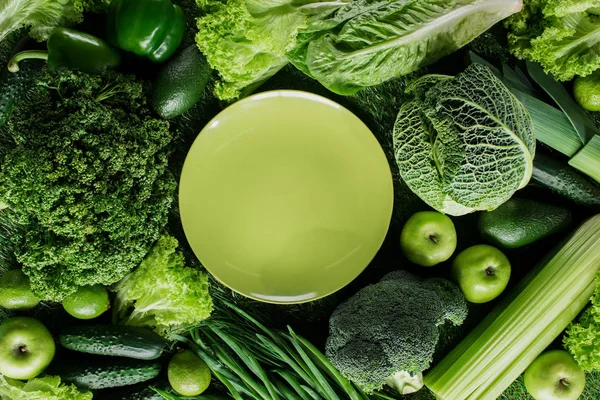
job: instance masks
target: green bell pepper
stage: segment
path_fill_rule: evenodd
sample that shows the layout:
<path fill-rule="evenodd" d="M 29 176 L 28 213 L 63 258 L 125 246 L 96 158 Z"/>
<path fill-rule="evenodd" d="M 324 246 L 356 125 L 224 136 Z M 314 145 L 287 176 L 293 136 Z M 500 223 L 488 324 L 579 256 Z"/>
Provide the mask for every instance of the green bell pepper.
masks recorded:
<path fill-rule="evenodd" d="M 185 26 L 183 11 L 179 6 L 172 4 L 170 0 L 112 0 L 108 12 L 108 34 L 110 43 L 124 50 L 146 57 L 154 62 L 162 62 L 168 59 L 173 54 L 180 44 L 183 38 Z"/>
<path fill-rule="evenodd" d="M 117 67 L 120 63 L 121 59 L 119 51 L 111 47 L 103 40 L 92 35 L 68 28 L 59 27 L 55 29 L 47 42 L 47 51 L 37 50 L 28 50 L 20 52 L 13 56 L 8 65 L 8 69 L 12 72 L 19 71 L 19 62 L 25 59 L 40 59 L 47 60 L 48 67 L 51 69 L 57 69 L 64 68 L 78 70 L 87 73 L 98 73 L 104 70 Z"/>

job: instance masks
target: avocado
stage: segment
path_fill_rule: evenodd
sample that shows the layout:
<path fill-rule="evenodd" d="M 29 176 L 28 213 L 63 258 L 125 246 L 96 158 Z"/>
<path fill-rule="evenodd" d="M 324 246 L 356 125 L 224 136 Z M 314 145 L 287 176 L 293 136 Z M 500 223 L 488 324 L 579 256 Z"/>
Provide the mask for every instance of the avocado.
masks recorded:
<path fill-rule="evenodd" d="M 151 106 L 158 115 L 164 119 L 168 119 L 182 114 L 200 100 L 210 79 L 212 71 L 205 57 L 195 45 L 190 45 L 177 54 L 162 68 L 153 84 L 150 99 Z"/>
<path fill-rule="evenodd" d="M 571 224 L 571 212 L 564 208 L 532 200 L 513 197 L 496 209 L 492 211 L 480 213 L 478 221 L 479 231 L 484 239 L 497 246 L 505 248 L 518 248 L 537 241 L 547 236 L 565 229 Z"/>

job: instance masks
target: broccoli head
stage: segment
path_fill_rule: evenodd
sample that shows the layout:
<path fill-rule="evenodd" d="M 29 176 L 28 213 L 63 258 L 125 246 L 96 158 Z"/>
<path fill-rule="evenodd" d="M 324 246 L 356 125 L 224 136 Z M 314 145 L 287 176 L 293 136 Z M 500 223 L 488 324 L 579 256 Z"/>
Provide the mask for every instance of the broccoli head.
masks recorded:
<path fill-rule="evenodd" d="M 439 327 L 448 321 L 456 325 L 461 325 L 467 315 L 467 304 L 459 288 L 451 282 L 443 279 L 432 279 L 422 280 L 404 271 L 396 271 L 387 275 L 379 282 L 364 288 L 343 303 L 335 310 L 330 319 L 330 333 L 326 345 L 326 356 L 344 376 L 368 393 L 381 389 L 385 383 L 399 390 L 402 385 L 393 380 L 417 376 L 429 367 L 439 338 Z"/>
<path fill-rule="evenodd" d="M 23 265 L 23 271 L 31 278 L 32 290 L 42 298 L 58 301 L 81 286 L 97 284 L 109 285 L 119 280 L 140 263 L 166 224 L 169 210 L 174 198 L 176 182 L 167 165 L 172 137 L 168 123 L 154 118 L 147 107 L 142 85 L 132 76 L 110 72 L 100 75 L 90 75 L 69 71 L 45 71 L 38 76 L 30 96 L 19 101 L 5 126 L 13 144 L 2 149 L 2 169 L 0 173 L 0 197 L 27 227 L 27 233 L 16 247 L 17 258 Z"/>

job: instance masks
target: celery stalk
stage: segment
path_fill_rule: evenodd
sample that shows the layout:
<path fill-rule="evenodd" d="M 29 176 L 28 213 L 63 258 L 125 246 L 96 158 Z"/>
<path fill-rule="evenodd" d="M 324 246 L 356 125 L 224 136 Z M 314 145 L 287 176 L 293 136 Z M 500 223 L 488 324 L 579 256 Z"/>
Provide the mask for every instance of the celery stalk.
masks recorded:
<path fill-rule="evenodd" d="M 588 286 L 564 312 L 557 316 L 547 329 L 522 353 L 503 371 L 492 379 L 481 386 L 466 399 L 470 400 L 496 400 L 521 374 L 533 361 L 537 356 L 543 352 L 580 312 L 589 301 L 595 290 L 596 283 L 592 282 Z"/>
<path fill-rule="evenodd" d="M 441 400 L 465 400 L 477 393 L 487 393 L 489 387 L 492 392 L 498 377 L 505 373 L 517 377 L 526 368 L 528 358 L 532 359 L 544 349 L 535 342 L 542 342 L 550 336 L 556 337 L 560 332 L 550 335 L 549 330 L 554 331 L 558 326 L 558 321 L 566 327 L 568 323 L 562 320 L 561 316 L 579 312 L 583 307 L 581 298 L 595 280 L 596 273 L 600 267 L 600 217 L 600 213 L 587 221 L 561 246 L 534 269 L 514 291 L 500 304 L 447 356 L 425 376 L 425 383 Z"/>
<path fill-rule="evenodd" d="M 600 136 L 596 135 L 576 154 L 569 161 L 569 165 L 579 170 L 594 179 L 595 181 L 600 182 Z"/>

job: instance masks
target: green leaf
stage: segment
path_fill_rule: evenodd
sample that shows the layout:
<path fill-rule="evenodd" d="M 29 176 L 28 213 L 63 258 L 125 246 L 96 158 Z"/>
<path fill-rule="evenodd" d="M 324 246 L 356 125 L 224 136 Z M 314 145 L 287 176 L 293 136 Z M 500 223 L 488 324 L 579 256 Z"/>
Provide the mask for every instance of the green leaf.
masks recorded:
<path fill-rule="evenodd" d="M 315 36 L 306 47 L 305 63 L 310 74 L 334 93 L 348 95 L 356 92 L 363 87 L 377 85 L 392 78 L 408 74 L 430 64 L 464 46 L 495 23 L 520 10 L 521 0 L 491 0 L 487 1 L 465 0 L 458 1 L 436 0 L 394 0 L 373 2 L 368 0 L 356 0 L 336 11 L 344 17 L 333 17 L 338 25 L 335 30 Z M 296 64 L 299 58 L 296 53 Z"/>
<path fill-rule="evenodd" d="M 600 133 L 595 124 L 582 108 L 573 99 L 562 84 L 555 81 L 552 77 L 545 73 L 540 65 L 536 63 L 527 62 L 527 70 L 532 78 L 556 103 L 564 112 L 571 122 L 576 132 L 579 136 L 580 141 L 582 145 L 587 143 L 595 135 Z M 600 35 L 600 26 L 598 31 Z"/>
<path fill-rule="evenodd" d="M 526 186 L 531 177 L 535 147 L 534 126 L 527 110 L 493 73 L 489 68 L 479 64 L 472 64 L 462 73 L 451 79 L 441 79 L 423 94 L 416 92 L 414 98 L 402 105 L 395 123 L 393 137 L 395 155 L 401 177 L 412 191 L 433 208 L 441 212 L 457 216 L 480 210 L 493 210 L 510 198 L 517 190 Z"/>
<path fill-rule="evenodd" d="M 579 170 L 595 180 L 598 183 L 600 183 L 600 136 L 594 135 L 590 141 L 573 157 L 569 161 L 569 165 Z"/>

